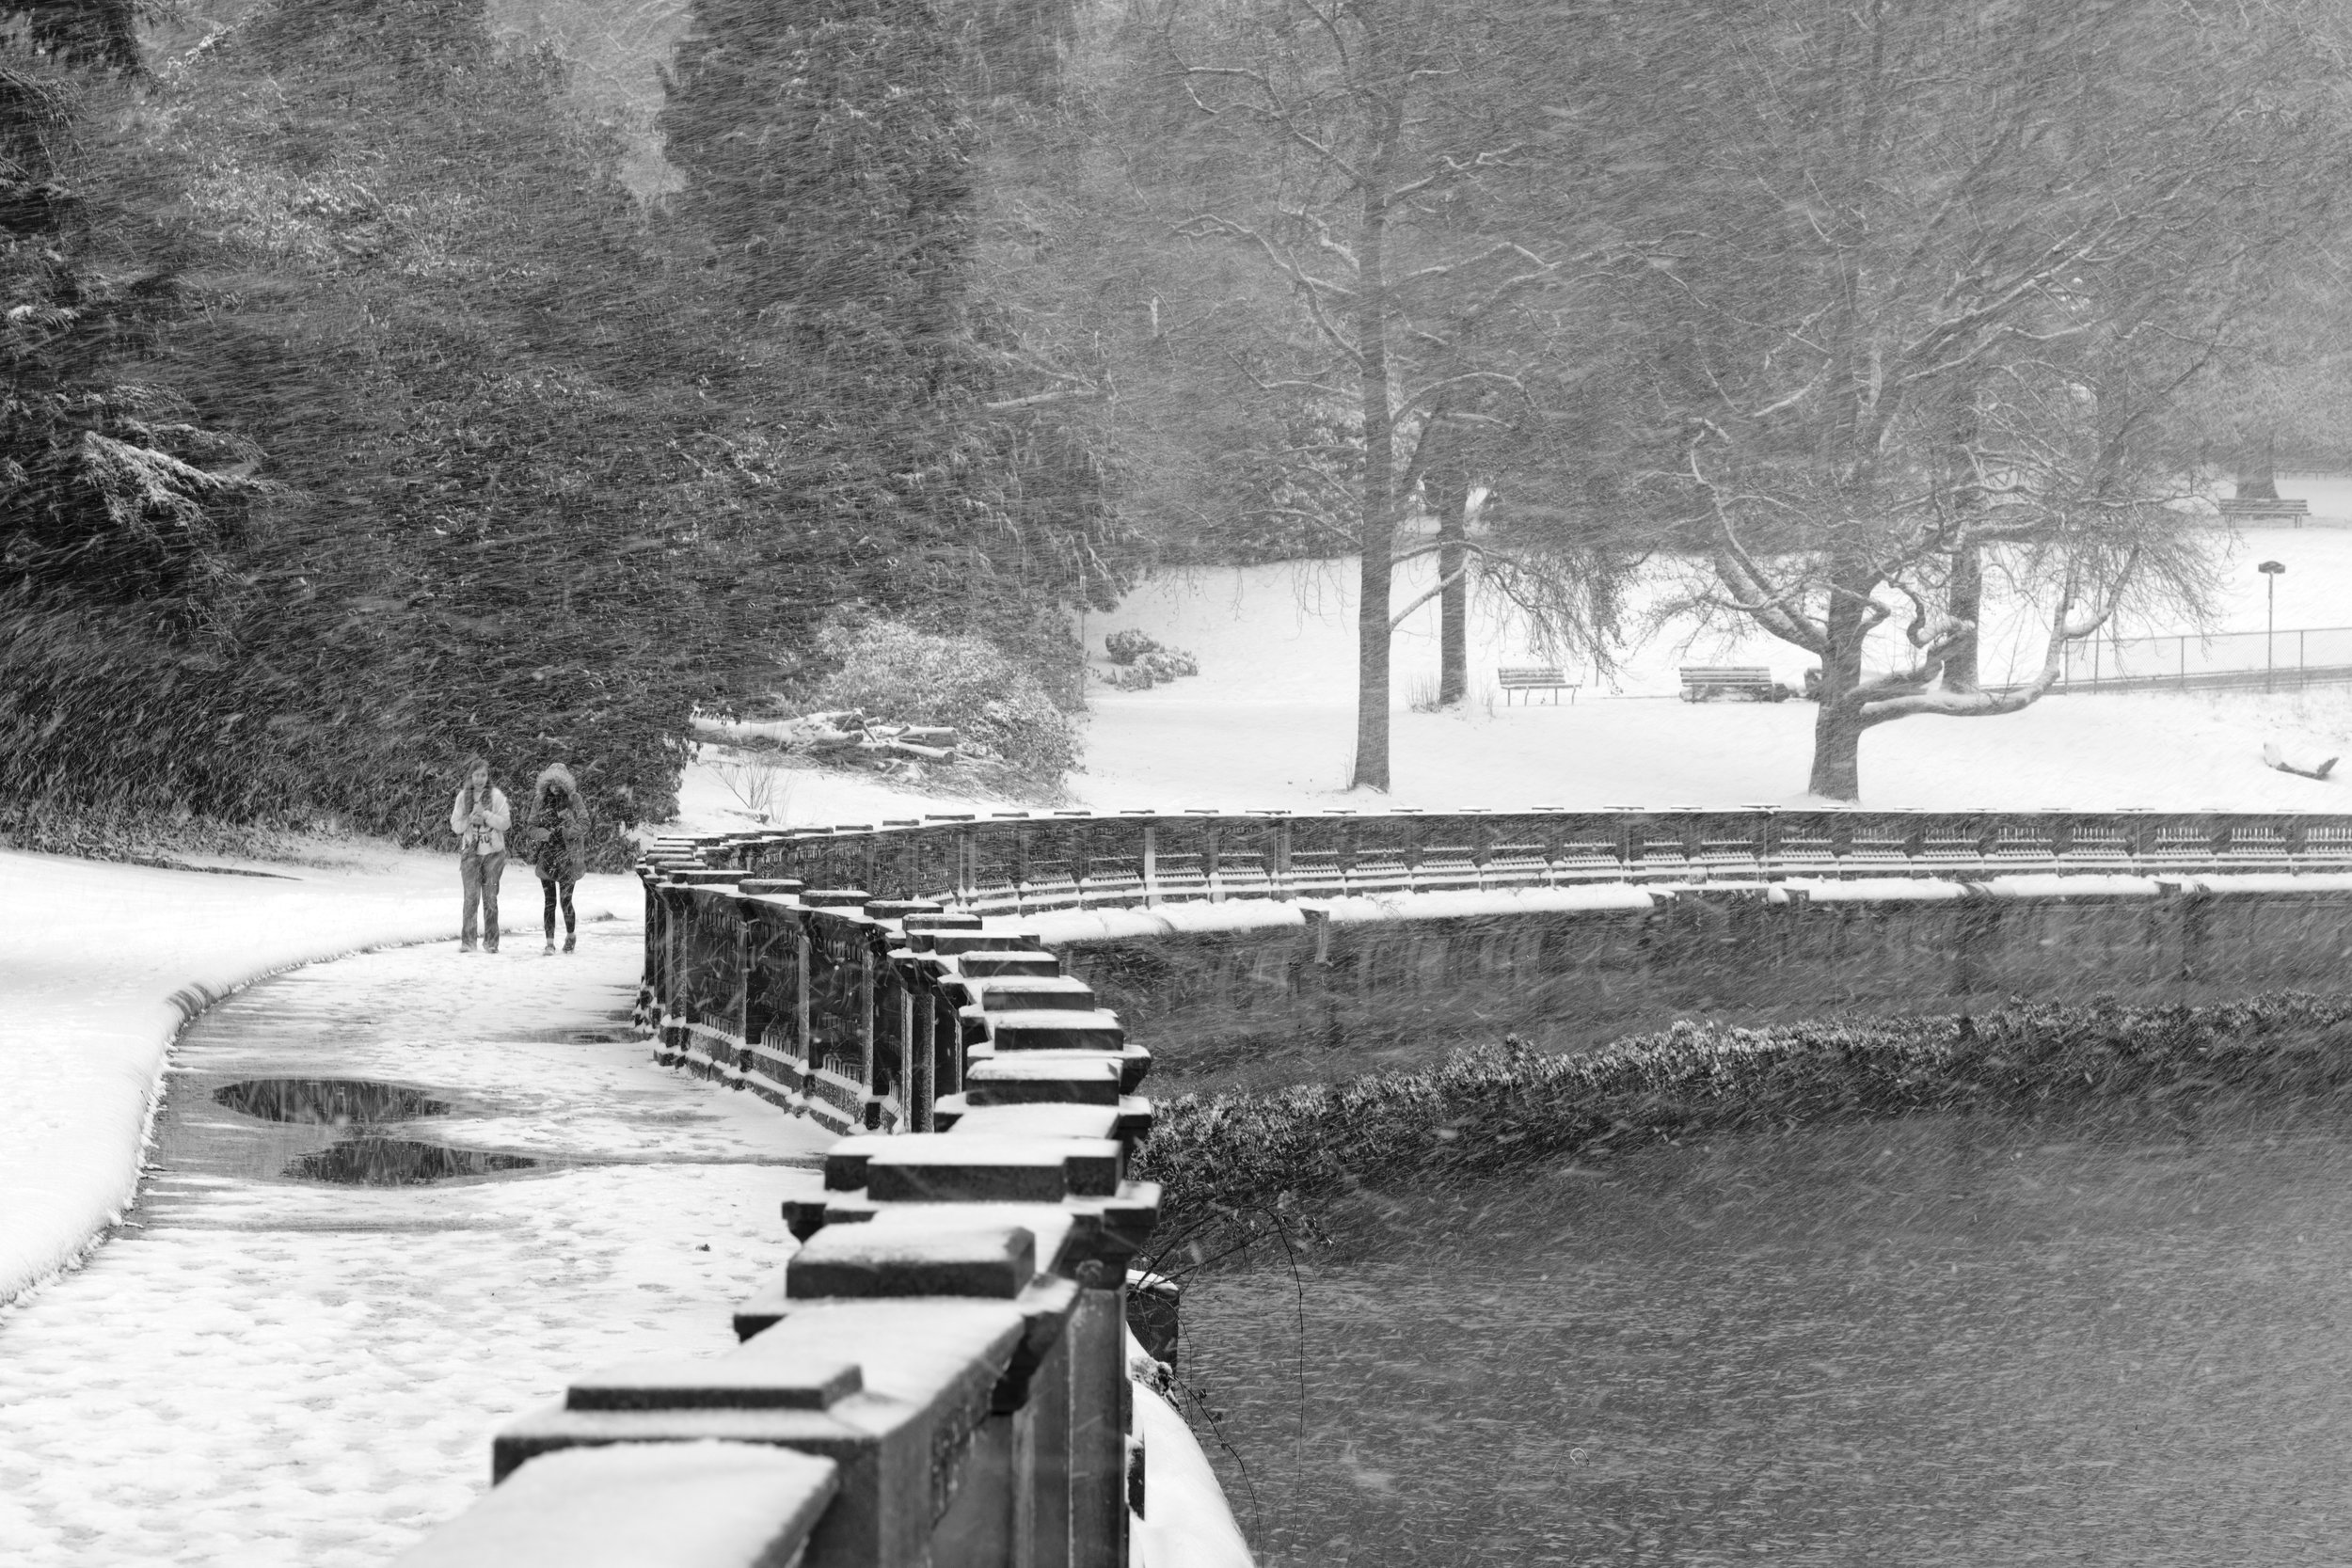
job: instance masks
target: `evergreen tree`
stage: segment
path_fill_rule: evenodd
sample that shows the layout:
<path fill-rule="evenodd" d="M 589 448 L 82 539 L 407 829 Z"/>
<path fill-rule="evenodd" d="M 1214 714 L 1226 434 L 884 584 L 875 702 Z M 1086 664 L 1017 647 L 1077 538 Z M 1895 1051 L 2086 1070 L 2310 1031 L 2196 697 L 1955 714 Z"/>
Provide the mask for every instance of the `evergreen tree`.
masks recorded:
<path fill-rule="evenodd" d="M 75 807 L 143 794 L 151 800 L 221 794 L 228 779 L 205 768 L 199 731 L 229 673 L 221 644 L 240 588 L 230 563 L 256 489 L 250 446 L 191 420 L 185 404 L 141 373 L 180 293 L 170 267 L 120 244 L 126 217 L 106 189 L 92 189 L 85 133 L 140 73 L 132 7 L 111 0 L 0 6 L 10 26 L 0 48 L 0 827 L 48 803 Z"/>
<path fill-rule="evenodd" d="M 999 378 L 1021 356 L 1018 326 L 977 289 L 978 129 L 972 112 L 991 75 L 974 51 L 1005 30 L 959 31 L 930 0 L 836 0 L 782 8 L 747 0 L 695 0 L 691 35 L 676 50 L 660 123 L 685 184 L 675 203 L 682 228 L 710 247 L 710 271 L 735 291 L 742 335 L 767 383 L 750 424 L 712 434 L 712 476 L 697 494 L 726 648 L 803 650 L 816 622 L 850 600 L 947 630 L 983 632 L 1044 673 L 1068 670 L 1075 652 L 1052 604 L 1110 594 L 1120 581 L 1104 479 L 1087 441 L 1046 403 L 1007 392 Z M 760 657 L 739 671 L 746 689 L 774 674 Z M 1035 85 L 1037 60 L 1007 75 Z"/>

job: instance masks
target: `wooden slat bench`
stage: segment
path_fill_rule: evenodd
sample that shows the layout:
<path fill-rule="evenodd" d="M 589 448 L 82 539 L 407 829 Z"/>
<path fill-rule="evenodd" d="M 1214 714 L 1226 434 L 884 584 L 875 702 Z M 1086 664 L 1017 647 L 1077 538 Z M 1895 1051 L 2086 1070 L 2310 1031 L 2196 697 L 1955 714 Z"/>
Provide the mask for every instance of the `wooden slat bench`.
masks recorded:
<path fill-rule="evenodd" d="M 1512 692 L 1549 690 L 1553 693 L 1553 705 L 1557 705 L 1560 690 L 1568 691 L 1572 705 L 1581 683 L 1565 680 L 1563 669 L 1540 667 L 1502 667 L 1498 669 L 1498 679 L 1505 698 L 1505 706 L 1510 705 Z"/>
<path fill-rule="evenodd" d="M 1780 701 L 1788 694 L 1786 689 L 1776 684 L 1767 667 L 1710 666 L 1682 666 L 1679 671 L 1682 699 L 1687 702 L 1703 702 L 1717 696 L 1730 696 L 1755 701 Z"/>

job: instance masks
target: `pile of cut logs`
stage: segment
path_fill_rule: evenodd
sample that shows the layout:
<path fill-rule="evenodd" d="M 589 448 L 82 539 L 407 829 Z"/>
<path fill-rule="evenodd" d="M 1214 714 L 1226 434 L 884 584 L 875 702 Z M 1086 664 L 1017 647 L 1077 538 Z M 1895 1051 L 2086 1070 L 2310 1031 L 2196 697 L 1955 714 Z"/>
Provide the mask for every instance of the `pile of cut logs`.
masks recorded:
<path fill-rule="evenodd" d="M 820 760 L 887 768 L 906 763 L 936 763 L 987 759 L 994 753 L 965 739 L 953 728 L 877 721 L 859 709 L 810 713 L 797 718 L 772 721 L 728 720 L 698 713 L 691 720 L 693 731 L 708 739 L 739 747 L 773 750 Z"/>

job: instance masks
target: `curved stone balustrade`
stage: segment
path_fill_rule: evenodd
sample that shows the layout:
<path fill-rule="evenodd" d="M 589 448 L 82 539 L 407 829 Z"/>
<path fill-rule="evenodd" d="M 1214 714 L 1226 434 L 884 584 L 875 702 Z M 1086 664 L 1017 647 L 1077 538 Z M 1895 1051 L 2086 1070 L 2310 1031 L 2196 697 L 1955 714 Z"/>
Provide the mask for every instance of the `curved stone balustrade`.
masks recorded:
<path fill-rule="evenodd" d="M 982 914 L 1252 896 L 1310 897 L 1645 880 L 1758 880 L 1868 877 L 1965 877 L 2035 871 L 2172 873 L 2261 869 L 2352 869 L 2352 816 L 2267 813 L 1890 812 L 1855 809 L 1631 810 L 1590 812 L 1535 807 L 1524 812 L 1145 813 L 1020 812 L 726 835 L 661 847 L 706 865 L 731 865 L 753 876 L 795 879 L 811 888 L 857 888 L 879 899 L 928 899 Z"/>
<path fill-rule="evenodd" d="M 650 1508 L 677 1516 L 661 1560 L 704 1568 L 803 1561 L 815 1568 L 898 1564 L 1220 1568 L 1249 1560 L 1183 1422 L 1129 1379 L 1172 1343 L 1175 1319 L 1164 1286 L 1131 1291 L 1129 1264 L 1157 1219 L 1157 1189 L 1127 1179 L 1127 1159 L 1151 1131 L 1150 1055 L 1021 919 L 1033 912 L 1248 898 L 1324 901 L 1311 940 L 1327 949 L 1333 897 L 1642 882 L 1644 911 L 1672 883 L 1804 906 L 1803 894 L 1757 885 L 1891 878 L 1955 882 L 2076 874 L 2087 900 L 2150 896 L 2149 877 L 2217 876 L 2249 886 L 2308 874 L 2342 915 L 2351 908 L 2352 816 L 2234 814 L 1969 814 L 1756 810 L 1744 812 L 1001 815 L 657 841 L 639 866 L 647 899 L 640 1018 L 661 1059 L 733 1084 L 846 1134 L 826 1158 L 824 1196 L 786 1204 L 784 1220 L 802 1244 L 770 1288 L 737 1310 L 740 1350 L 713 1362 L 617 1369 L 576 1382 L 564 1402 L 502 1433 L 493 1457 L 499 1491 L 402 1560 L 416 1568 L 644 1560 L 595 1546 Z M 727 1528 L 709 1517 L 713 1477 L 738 1477 Z M 1539 896 L 1604 914 L 1624 913 L 1598 890 Z M 1181 1506 L 1154 1507 L 1153 1475 Z"/>
<path fill-rule="evenodd" d="M 1171 1351 L 1175 1322 L 1165 1282 L 1144 1281 L 1130 1330 L 1130 1263 L 1157 1221 L 1158 1189 L 1127 1178 L 1127 1159 L 1151 1129 L 1152 1105 L 1136 1093 L 1151 1059 L 1033 936 L 930 901 L 746 874 L 739 839 L 657 844 L 640 868 L 648 896 L 644 1020 L 656 1030 L 659 1053 L 846 1132 L 826 1156 L 823 1197 L 786 1202 L 783 1220 L 801 1243 L 770 1287 L 737 1309 L 738 1352 L 712 1361 L 619 1368 L 580 1378 L 560 1404 L 510 1426 L 495 1442 L 492 1496 L 403 1557 L 410 1567 L 645 1562 L 643 1542 L 661 1541 L 660 1561 L 699 1568 L 1247 1568 L 1248 1553 L 1189 1433 L 1132 1379 Z M 648 1512 L 675 1522 L 648 1533 Z M 730 1500 L 714 1519 L 713 1485 Z M 1155 1473 L 1168 1502 L 1152 1509 Z"/>

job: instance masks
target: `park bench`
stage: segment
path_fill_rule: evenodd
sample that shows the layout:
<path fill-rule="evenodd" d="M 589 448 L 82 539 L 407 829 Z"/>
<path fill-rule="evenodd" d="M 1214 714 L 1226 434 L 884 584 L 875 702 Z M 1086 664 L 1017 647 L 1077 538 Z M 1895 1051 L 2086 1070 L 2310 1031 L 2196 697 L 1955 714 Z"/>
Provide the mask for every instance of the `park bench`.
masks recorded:
<path fill-rule="evenodd" d="M 1503 667 L 1498 669 L 1498 679 L 1505 698 L 1505 706 L 1510 705 L 1512 692 L 1553 691 L 1553 705 L 1557 706 L 1559 690 L 1567 690 L 1572 705 L 1581 683 L 1567 681 L 1562 669 L 1543 667 Z"/>
<path fill-rule="evenodd" d="M 1767 667 L 1710 666 L 1682 666 L 1679 671 L 1682 699 L 1687 702 L 1703 702 L 1718 696 L 1734 696 L 1755 701 L 1782 701 L 1789 694 L 1787 689 L 1775 682 Z"/>

